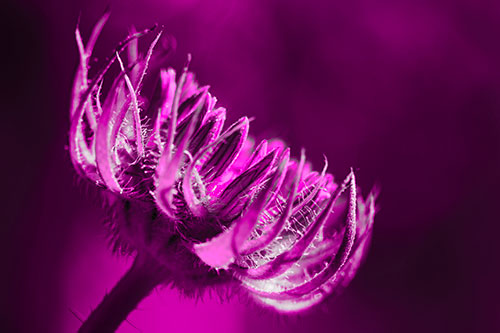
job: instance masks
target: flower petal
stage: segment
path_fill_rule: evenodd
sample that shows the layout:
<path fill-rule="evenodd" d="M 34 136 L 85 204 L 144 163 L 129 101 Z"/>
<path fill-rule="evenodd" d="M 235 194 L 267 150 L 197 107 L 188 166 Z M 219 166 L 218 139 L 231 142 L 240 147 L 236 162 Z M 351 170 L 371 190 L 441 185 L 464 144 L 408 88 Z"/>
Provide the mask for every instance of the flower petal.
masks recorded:
<path fill-rule="evenodd" d="M 221 131 L 226 117 L 226 113 L 224 108 L 218 108 L 208 114 L 206 119 L 203 124 L 194 135 L 190 142 L 188 150 L 195 153 L 200 151 L 203 147 L 209 145 L 219 135 Z"/>
<path fill-rule="evenodd" d="M 343 240 L 338 251 L 327 264 L 326 267 L 313 277 L 300 284 L 296 285 L 287 281 L 290 278 L 285 277 L 286 273 L 281 277 L 265 280 L 255 280 L 247 278 L 243 276 L 240 278 L 244 285 L 256 294 L 269 298 L 276 299 L 293 299 L 310 293 L 330 280 L 335 278 L 340 275 L 344 268 L 344 264 L 349 260 L 354 261 L 350 256 L 353 245 L 360 246 L 364 243 L 369 235 L 369 231 L 359 237 L 355 244 L 357 218 L 356 220 L 356 195 L 354 175 L 352 171 L 346 180 L 350 179 L 350 197 L 349 208 Z M 368 213 L 369 218 L 373 218 L 374 210 L 373 214 Z M 273 279 L 276 282 L 272 283 Z"/>
<path fill-rule="evenodd" d="M 237 157 L 243 145 L 243 143 L 246 139 L 248 134 L 249 122 L 247 117 L 243 117 L 229 128 L 226 132 L 231 131 L 234 127 L 239 127 L 239 130 L 233 133 L 217 146 L 212 154 L 201 168 L 200 173 L 207 181 L 214 180 L 223 174 L 231 165 Z"/>
<path fill-rule="evenodd" d="M 235 215 L 240 213 L 244 206 L 244 202 L 249 200 L 252 193 L 251 188 L 253 186 L 268 173 L 276 157 L 276 149 L 268 154 L 260 161 L 252 167 L 244 172 L 230 183 L 216 200 L 217 200 L 216 205 L 218 210 L 217 214 L 224 220 L 229 220 L 233 219 Z"/>
<path fill-rule="evenodd" d="M 286 222 L 289 218 L 293 207 L 293 203 L 295 198 L 299 182 L 302 176 L 302 172 L 305 162 L 305 152 L 303 149 L 301 152 L 301 157 L 300 161 L 296 170 L 294 179 L 286 204 L 286 206 L 277 221 L 268 228 L 263 233 L 260 237 L 256 239 L 248 240 L 243 246 L 241 250 L 241 254 L 249 254 L 253 252 L 258 251 L 264 248 L 275 239 L 275 238 L 281 231 L 285 225 Z"/>
<path fill-rule="evenodd" d="M 150 139 L 148 143 L 148 147 L 160 146 L 160 145 L 165 143 L 165 139 L 166 135 L 161 135 L 161 130 L 163 126 L 167 121 L 171 113 L 174 98 L 177 85 L 175 81 L 176 74 L 173 69 L 169 68 L 168 70 L 162 69 L 160 73 L 161 84 L 162 98 L 161 106 L 158 111 L 152 131 Z M 164 148 L 159 147 L 161 152 Z"/>
<path fill-rule="evenodd" d="M 206 102 L 208 91 L 208 87 L 204 87 L 199 90 L 196 95 L 192 95 L 195 97 L 191 102 L 190 110 L 185 111 L 183 117 L 180 117 L 178 122 L 176 136 L 174 141 L 174 145 L 178 145 L 180 140 L 182 139 L 190 123 L 192 118 L 196 115 L 198 120 L 194 125 L 194 130 L 197 131 L 202 123 L 202 121 L 207 111 L 208 104 Z M 178 108 L 181 109 L 187 102 L 191 100 L 189 99 L 185 102 Z"/>
<path fill-rule="evenodd" d="M 196 182 L 198 183 L 198 187 L 204 189 L 204 185 L 198 172 L 195 168 L 197 164 L 210 150 L 219 145 L 236 133 L 240 132 L 245 125 L 243 122 L 232 127 L 220 136 L 213 142 L 203 147 L 204 148 L 197 152 L 188 165 L 182 184 L 185 200 L 192 214 L 197 217 L 201 217 L 205 214 L 206 210 L 194 193 L 192 181 L 193 175 L 195 172 L 197 176 Z M 225 116 L 225 112 L 221 115 Z"/>
<path fill-rule="evenodd" d="M 327 220 L 333 207 L 345 188 L 343 185 L 336 195 L 332 194 L 326 207 L 322 211 L 320 215 L 309 225 L 304 235 L 288 250 L 267 263 L 262 265 L 257 268 L 249 268 L 240 272 L 242 274 L 254 279 L 265 279 L 274 277 L 282 274 L 301 258 L 304 252 L 316 236 L 320 229 Z M 353 175 L 350 180 L 353 181 Z M 355 197 L 355 190 L 353 192 Z"/>
<path fill-rule="evenodd" d="M 273 189 L 280 180 L 286 161 L 276 170 L 271 180 L 265 186 L 257 196 L 248 209 L 248 212 L 234 222 L 231 227 L 215 237 L 204 243 L 193 245 L 193 250 L 201 260 L 211 267 L 218 269 L 222 268 L 227 269 L 231 263 L 233 263 L 238 254 L 238 250 L 251 233 L 266 202 Z"/>

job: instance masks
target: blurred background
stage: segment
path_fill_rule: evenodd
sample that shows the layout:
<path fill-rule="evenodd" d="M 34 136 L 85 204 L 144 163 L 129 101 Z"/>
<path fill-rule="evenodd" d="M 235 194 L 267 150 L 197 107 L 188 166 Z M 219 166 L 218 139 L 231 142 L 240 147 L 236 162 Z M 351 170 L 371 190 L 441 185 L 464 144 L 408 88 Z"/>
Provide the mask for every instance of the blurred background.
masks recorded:
<path fill-rule="evenodd" d="M 229 121 L 245 115 L 255 117 L 250 132 L 260 137 L 281 137 L 291 146 L 296 157 L 303 146 L 316 169 L 320 169 L 324 153 L 330 160 L 330 172 L 343 179 L 352 165 L 357 169 L 358 183 L 366 194 L 375 183 L 382 186 L 371 251 L 350 287 L 341 296 L 329 300 L 315 312 L 290 318 L 278 316 L 236 298 L 223 304 L 209 298 L 199 302 L 181 297 L 176 290 L 162 289 L 149 296 L 121 327 L 120 332 L 372 332 L 500 332 L 500 275 L 498 244 L 500 221 L 498 217 L 500 146 L 500 1 L 425 1 L 396 0 L 314 1 L 228 1 L 110 0 L 112 15 L 94 52 L 101 59 L 107 57 L 133 24 L 140 29 L 159 22 L 178 43 L 168 65 L 180 69 L 189 51 L 193 56 L 191 67 L 201 84 L 210 84 L 211 91 L 228 110 Z M 2 127 L 3 218 L 0 227 L 0 250 L 3 269 L 0 278 L 0 332 L 73 332 L 80 326 L 77 317 L 86 317 L 132 262 L 112 255 L 107 247 L 102 211 L 95 189 L 77 178 L 66 150 L 70 91 L 78 57 L 73 31 L 79 16 L 84 40 L 106 7 L 102 1 L 6 0 L 1 11 L 2 41 L 1 63 Z"/>

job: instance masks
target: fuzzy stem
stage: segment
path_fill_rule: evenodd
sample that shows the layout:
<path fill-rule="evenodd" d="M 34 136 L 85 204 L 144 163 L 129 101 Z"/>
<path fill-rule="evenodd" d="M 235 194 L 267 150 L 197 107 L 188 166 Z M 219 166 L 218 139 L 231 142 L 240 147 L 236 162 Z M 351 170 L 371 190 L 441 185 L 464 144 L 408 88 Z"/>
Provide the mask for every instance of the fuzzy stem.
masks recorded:
<path fill-rule="evenodd" d="M 148 296 L 156 286 L 165 281 L 167 275 L 165 270 L 152 258 L 147 255 L 139 254 L 136 257 L 132 266 L 111 291 L 103 299 L 96 309 L 94 309 L 90 315 L 80 328 L 78 333 L 111 332 L 115 332 L 131 311 L 135 309 L 141 300 Z"/>

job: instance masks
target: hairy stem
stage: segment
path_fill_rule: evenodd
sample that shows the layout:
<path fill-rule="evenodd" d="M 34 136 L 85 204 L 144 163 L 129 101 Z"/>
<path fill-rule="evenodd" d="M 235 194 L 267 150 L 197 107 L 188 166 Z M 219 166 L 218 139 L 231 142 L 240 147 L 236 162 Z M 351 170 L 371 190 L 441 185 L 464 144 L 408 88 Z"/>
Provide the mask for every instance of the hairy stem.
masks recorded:
<path fill-rule="evenodd" d="M 96 309 L 94 309 L 90 315 L 80 328 L 78 333 L 111 332 L 115 332 L 131 311 L 135 309 L 141 300 L 150 294 L 154 288 L 167 279 L 167 272 L 153 259 L 145 254 L 138 254 L 135 259 L 133 264 L 127 273 L 123 276 L 114 288 L 103 299 Z"/>

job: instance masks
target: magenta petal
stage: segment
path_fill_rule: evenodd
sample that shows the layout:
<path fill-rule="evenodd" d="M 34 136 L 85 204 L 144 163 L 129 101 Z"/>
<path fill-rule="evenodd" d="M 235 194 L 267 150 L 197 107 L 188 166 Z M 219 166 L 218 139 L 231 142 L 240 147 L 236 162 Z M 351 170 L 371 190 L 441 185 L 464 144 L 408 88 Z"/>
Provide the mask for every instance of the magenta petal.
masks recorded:
<path fill-rule="evenodd" d="M 176 74 L 174 70 L 170 68 L 169 70 L 162 69 L 160 73 L 161 82 L 162 98 L 161 106 L 158 112 L 151 135 L 150 139 L 148 143 L 148 147 L 154 147 L 155 145 L 159 146 L 162 140 L 161 141 L 162 136 L 160 132 L 162 127 L 167 121 L 171 113 L 173 101 L 176 89 L 176 85 L 175 78 Z"/>
<path fill-rule="evenodd" d="M 254 151 L 255 140 L 252 137 L 248 136 L 244 142 L 237 156 L 229 168 L 223 173 L 221 178 L 218 179 L 217 183 L 224 184 L 232 180 L 246 170 L 245 166 L 246 166 L 248 160 Z"/>
<path fill-rule="evenodd" d="M 301 258 L 304 252 L 310 244 L 330 215 L 330 213 L 335 203 L 343 191 L 343 187 L 336 195 L 332 195 L 326 207 L 316 219 L 311 223 L 302 237 L 289 249 L 285 252 L 269 262 L 257 268 L 250 268 L 241 272 L 241 274 L 256 279 L 261 279 L 270 278 L 282 274 Z"/>
<path fill-rule="evenodd" d="M 245 125 L 245 123 L 243 122 L 232 127 L 219 137 L 213 142 L 207 145 L 202 149 L 196 153 L 196 154 L 192 159 L 187 168 L 182 184 L 183 190 L 185 195 L 186 203 L 190 210 L 193 215 L 200 217 L 206 210 L 206 208 L 202 206 L 200 202 L 194 193 L 192 182 L 193 175 L 195 172 L 198 177 L 197 181 L 201 186 L 202 181 L 200 176 L 195 168 L 197 164 L 210 150 L 219 145 L 232 136 L 236 133 L 240 132 Z"/>
<path fill-rule="evenodd" d="M 200 259 L 208 265 L 217 269 L 222 268 L 227 269 L 231 263 L 233 263 L 238 255 L 238 250 L 249 236 L 257 222 L 260 214 L 272 190 L 281 177 L 281 175 L 284 165 L 276 170 L 271 180 L 252 203 L 248 209 L 248 213 L 235 221 L 230 228 L 226 230 L 222 233 L 208 241 L 204 243 L 194 245 L 193 249 Z"/>
<path fill-rule="evenodd" d="M 231 227 L 212 239 L 204 243 L 193 245 L 194 253 L 205 263 L 213 268 L 220 269 L 228 269 L 230 264 L 234 262 L 238 254 L 236 251 L 240 242 L 250 233 L 258 218 L 259 211 L 255 209 L 251 209 L 248 214 L 235 221 Z"/>
<path fill-rule="evenodd" d="M 292 212 L 292 216 L 299 213 L 303 208 L 315 198 L 319 191 L 325 187 L 327 181 L 325 181 L 326 175 L 326 171 L 328 164 L 325 160 L 325 164 L 321 174 L 316 176 L 317 173 L 310 173 L 307 178 L 303 181 L 304 187 L 301 192 L 297 196 L 298 202 L 294 202 L 294 206 Z"/>
<path fill-rule="evenodd" d="M 199 152 L 202 148 L 212 143 L 215 139 L 220 133 L 222 129 L 226 116 L 225 109 L 219 108 L 208 114 L 206 119 L 203 124 L 194 135 L 190 142 L 188 150 L 193 153 Z"/>
<path fill-rule="evenodd" d="M 268 150 L 267 140 L 262 140 L 257 146 L 252 154 L 248 159 L 244 167 L 244 169 L 246 169 L 252 166 L 259 161 L 264 157 Z"/>
<path fill-rule="evenodd" d="M 190 110 L 185 113 L 183 117 L 180 117 L 178 122 L 176 136 L 174 141 L 174 145 L 178 145 L 180 141 L 183 137 L 188 128 L 188 126 L 191 122 L 192 118 L 195 116 L 197 117 L 197 121 L 194 125 L 194 131 L 198 130 L 201 124 L 207 110 L 205 106 L 206 101 L 206 97 L 208 93 L 208 87 L 200 88 L 200 91 L 196 97 L 195 102 Z"/>
<path fill-rule="evenodd" d="M 265 208 L 267 207 L 272 203 L 274 203 L 279 193 L 279 190 L 281 187 L 285 177 L 285 170 L 290 158 L 290 150 L 291 149 L 287 148 L 280 153 L 275 163 L 277 166 L 277 172 L 279 172 L 279 179 L 275 183 L 271 191 L 271 194 L 267 200 Z"/>
<path fill-rule="evenodd" d="M 265 306 L 271 307 L 280 312 L 289 314 L 299 312 L 309 308 L 321 302 L 324 298 L 325 294 L 320 291 L 317 291 L 297 298 L 280 300 L 265 297 L 253 294 L 253 297 L 259 302 Z"/>
<path fill-rule="evenodd" d="M 123 63 L 118 53 L 117 53 L 116 57 L 120 65 L 120 67 L 124 75 L 124 79 L 128 89 L 129 93 L 129 98 L 131 101 L 131 108 L 133 123 L 133 135 L 132 137 L 135 142 L 138 156 L 142 156 L 144 152 L 144 149 L 142 137 L 142 130 L 141 126 L 140 113 L 137 96 L 131 81 L 128 75 L 125 71 Z M 115 127 L 119 129 L 119 126 Z"/>
<path fill-rule="evenodd" d="M 162 35 L 162 31 L 160 31 L 155 38 L 148 49 L 145 59 L 139 63 L 139 66 L 135 66 L 132 70 L 137 76 L 132 79 L 133 85 L 137 94 L 141 90 L 141 86 L 144 78 L 147 72 L 150 61 L 155 47 L 160 39 Z M 134 62 L 130 62 L 129 64 L 134 64 Z M 135 28 L 134 31 L 135 33 Z"/>
<path fill-rule="evenodd" d="M 256 225 L 264 209 L 273 198 L 283 179 L 283 172 L 288 161 L 288 154 L 285 153 L 280 163 L 274 172 L 273 176 L 270 179 L 254 201 L 250 206 L 248 210 L 249 211 L 248 215 L 252 218 L 245 221 L 251 221 L 251 223 L 239 224 L 233 240 L 233 245 L 235 253 L 241 254 L 244 247 Z"/>
<path fill-rule="evenodd" d="M 196 91 L 183 102 L 179 105 L 178 114 L 178 123 L 180 128 L 180 124 L 198 108 L 203 107 L 207 101 L 208 92 L 209 86 L 205 86 L 200 88 Z M 205 113 L 201 113 L 199 118 L 200 122 L 203 120 Z M 207 111 L 205 108 L 205 112 Z"/>
<path fill-rule="evenodd" d="M 217 146 L 214 152 L 201 168 L 201 175 L 207 179 L 212 180 L 222 175 L 231 165 L 237 157 L 243 145 L 243 142 L 247 139 L 249 124 L 248 118 L 244 117 L 229 128 L 226 132 L 229 132 L 238 126 L 239 130 L 233 133 Z"/>
<path fill-rule="evenodd" d="M 81 119 L 74 119 L 71 124 L 69 136 L 69 150 L 72 162 L 75 168 L 79 173 L 88 177 L 92 180 L 96 181 L 98 177 L 91 170 L 95 171 L 96 169 L 95 158 L 91 150 L 88 148 L 83 135 L 83 131 L 81 122 Z"/>
<path fill-rule="evenodd" d="M 264 231 L 262 236 L 256 239 L 250 240 L 244 244 L 241 250 L 241 254 L 249 254 L 253 252 L 258 251 L 264 248 L 271 243 L 274 239 L 282 230 L 291 213 L 299 182 L 301 178 L 302 174 L 303 167 L 305 162 L 305 153 L 303 149 L 301 153 L 301 158 L 297 169 L 295 174 L 294 181 L 291 188 L 286 204 L 286 206 L 277 221 Z"/>
<path fill-rule="evenodd" d="M 233 227 L 220 234 L 209 241 L 204 243 L 194 245 L 193 248 L 194 253 L 206 264 L 212 268 L 221 269 L 227 269 L 232 262 L 234 262 L 236 254 L 234 252 L 232 246 L 232 242 L 234 230 L 234 225 Z"/>
<path fill-rule="evenodd" d="M 287 147 L 284 141 L 280 139 L 273 138 L 273 139 L 268 140 L 268 150 L 278 149 L 280 151 L 284 150 Z"/>
<path fill-rule="evenodd" d="M 173 154 L 174 150 L 175 150 L 174 141 L 176 134 L 178 122 L 178 112 L 179 106 L 181 102 L 181 95 L 185 85 L 187 84 L 187 78 L 190 77 L 187 71 L 188 69 L 187 65 L 185 66 L 179 79 L 179 83 L 176 87 L 172 102 L 171 110 L 169 120 L 168 126 L 168 130 L 165 141 L 164 154 L 165 152 L 169 155 Z M 184 148 L 181 149 L 183 152 Z"/>
<path fill-rule="evenodd" d="M 184 160 L 186 153 L 185 149 L 192 134 L 196 123 L 197 123 L 200 110 L 199 108 L 190 120 L 187 130 L 181 141 L 178 145 L 174 155 L 172 157 L 169 151 L 165 149 L 160 159 L 157 170 L 157 186 L 156 191 L 157 197 L 157 201 L 162 209 L 168 216 L 173 217 L 173 196 L 177 191 L 176 186 L 177 179 L 180 175 L 179 170 Z"/>
<path fill-rule="evenodd" d="M 115 175 L 115 170 L 116 164 L 112 155 L 112 148 L 114 145 L 114 141 L 112 138 L 112 124 L 116 124 L 116 109 L 114 113 L 112 108 L 105 108 L 99 122 L 96 134 L 95 142 L 96 158 L 97 166 L 102 179 L 108 188 L 114 192 L 121 193 L 123 190 Z M 119 127 L 118 123 L 117 127 Z"/>
<path fill-rule="evenodd" d="M 82 126 L 84 112 L 92 131 L 95 131 L 97 125 L 95 115 L 91 103 L 91 94 L 95 86 L 89 88 L 88 79 L 88 60 L 92 54 L 95 43 L 109 17 L 109 11 L 106 11 L 94 27 L 90 37 L 85 47 L 77 25 L 75 31 L 75 35 L 80 55 L 80 66 L 78 67 L 73 85 L 70 112 L 71 122 L 71 126 L 69 134 L 70 152 L 72 162 L 77 170 L 88 177 L 93 181 L 97 181 L 99 177 L 95 174 L 96 170 L 95 157 L 93 151 L 86 144 Z"/>
<path fill-rule="evenodd" d="M 274 299 L 291 299 L 305 295 L 313 291 L 317 288 L 336 276 L 341 271 L 343 266 L 348 259 L 354 244 L 356 229 L 356 190 L 354 176 L 353 171 L 344 182 L 342 188 L 346 187 L 346 181 L 350 181 L 350 197 L 349 208 L 343 240 L 337 253 L 328 264 L 328 266 L 316 275 L 299 285 L 290 285 L 287 287 L 280 287 L 279 284 L 271 288 L 270 280 L 261 280 L 262 282 L 253 281 L 242 276 L 242 278 L 247 287 L 259 295 Z M 367 234 L 366 232 L 360 241 L 363 241 Z M 264 285 L 268 283 L 267 287 Z"/>
<path fill-rule="evenodd" d="M 100 70 L 93 81 L 88 84 L 86 76 L 87 69 L 87 62 L 97 38 L 109 15 L 107 11 L 94 28 L 86 48 L 84 49 L 80 34 L 77 27 L 76 34 L 77 41 L 81 55 L 81 66 L 78 70 L 75 80 L 73 91 L 71 111 L 70 146 L 70 152 L 72 157 L 72 161 L 76 169 L 85 174 L 91 179 L 95 181 L 97 177 L 90 172 L 91 169 L 95 170 L 96 164 L 92 153 L 86 145 L 82 129 L 83 112 L 86 112 L 89 122 L 95 131 L 95 124 L 92 124 L 94 117 L 90 104 L 90 97 L 97 87 L 102 81 L 104 76 L 116 59 L 116 55 L 122 52 L 130 42 L 152 31 L 152 29 L 148 29 L 132 35 L 119 44 L 114 55 L 109 59 L 103 69 Z M 101 162 L 103 171 L 99 171 L 101 177 L 104 182 L 111 184 L 110 190 L 122 192 L 117 180 L 113 180 L 114 175 L 112 162 L 103 155 L 111 155 L 102 151 L 103 145 L 107 148 L 112 148 L 106 137 L 104 141 L 95 139 L 96 151 L 95 155 L 96 163 L 99 158 Z M 117 95 L 125 92 L 124 86 L 118 84 L 124 76 L 119 75 L 110 89 L 110 93 L 104 104 L 104 110 L 106 110 L 117 101 L 122 101 L 124 98 L 116 98 Z M 108 123 L 112 116 L 108 115 Z M 98 154 L 97 149 L 101 149 Z"/>
<path fill-rule="evenodd" d="M 198 90 L 198 85 L 196 81 L 193 73 L 187 71 L 186 75 L 182 89 L 180 93 L 180 104 L 184 103 L 184 102 Z M 188 54 L 188 64 L 189 64 L 191 56 L 192 55 Z"/>
<path fill-rule="evenodd" d="M 251 187 L 255 185 L 263 177 L 267 174 L 274 161 L 276 154 L 276 150 L 267 155 L 252 167 L 244 172 L 228 185 L 217 200 L 217 204 L 223 207 L 218 213 L 219 216 L 224 217 L 232 216 L 240 212 L 242 208 L 242 204 L 247 196 L 252 192 Z"/>
<path fill-rule="evenodd" d="M 88 72 L 88 60 L 92 54 L 95 43 L 110 15 L 109 11 L 106 11 L 94 27 L 90 37 L 85 48 L 82 40 L 78 26 L 75 30 L 75 35 L 80 54 L 80 66 L 77 70 L 73 87 L 72 106 L 71 104 L 70 115 L 73 116 L 81 101 L 82 94 L 88 87 L 88 80 L 87 76 Z"/>

